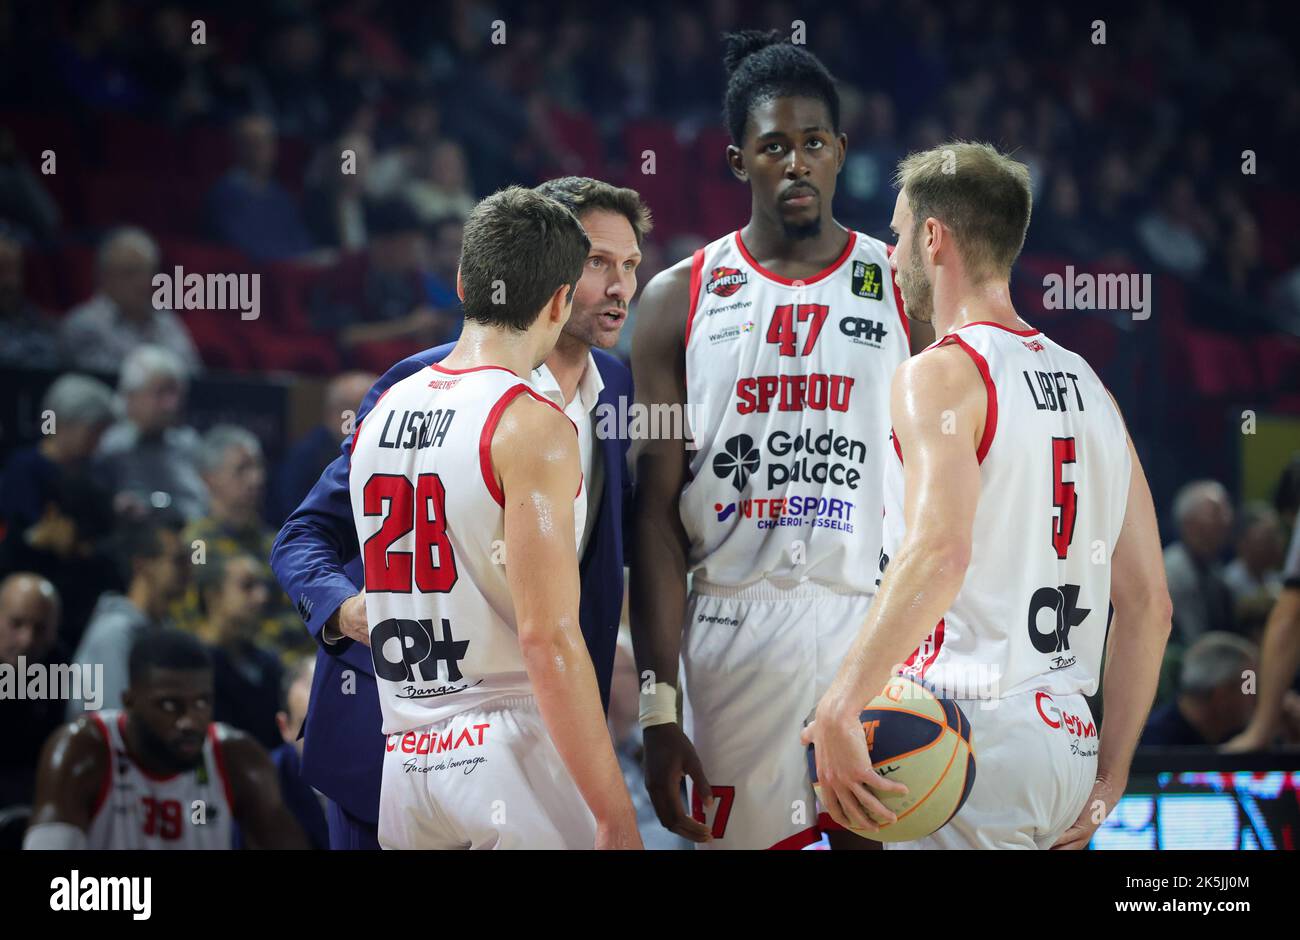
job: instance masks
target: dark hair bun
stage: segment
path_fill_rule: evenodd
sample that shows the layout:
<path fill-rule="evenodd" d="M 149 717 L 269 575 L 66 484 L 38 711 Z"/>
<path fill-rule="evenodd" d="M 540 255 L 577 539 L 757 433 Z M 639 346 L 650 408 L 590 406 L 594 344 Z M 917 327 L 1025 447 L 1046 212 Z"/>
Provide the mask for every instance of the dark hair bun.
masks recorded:
<path fill-rule="evenodd" d="M 775 30 L 739 30 L 723 36 L 724 52 L 724 63 L 728 76 L 733 73 L 745 58 L 762 49 L 782 42 L 785 38 L 784 34 Z"/>

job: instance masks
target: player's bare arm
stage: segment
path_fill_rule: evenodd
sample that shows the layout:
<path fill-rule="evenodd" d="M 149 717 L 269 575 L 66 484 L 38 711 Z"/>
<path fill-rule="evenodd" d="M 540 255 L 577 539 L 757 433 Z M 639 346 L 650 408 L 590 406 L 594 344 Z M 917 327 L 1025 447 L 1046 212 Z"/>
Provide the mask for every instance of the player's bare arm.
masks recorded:
<path fill-rule="evenodd" d="M 647 440 L 634 457 L 636 486 L 633 509 L 630 591 L 631 630 L 638 671 L 657 695 L 679 688 L 678 669 L 687 599 L 687 536 L 680 520 L 679 499 L 686 480 L 688 463 L 684 440 Z M 687 258 L 653 278 L 642 293 L 633 341 L 632 366 L 638 403 L 649 406 L 667 405 L 684 412 L 686 401 L 684 350 L 692 258 Z M 646 786 L 662 826 L 696 843 L 711 839 L 708 828 L 687 814 L 681 795 L 682 778 L 688 773 L 708 806 L 713 797 L 696 751 L 676 720 L 675 698 L 670 691 L 658 705 L 672 714 L 645 728 Z"/>
<path fill-rule="evenodd" d="M 1107 645 L 1103 679 L 1103 721 L 1099 736 L 1097 780 L 1081 814 L 1053 848 L 1082 850 L 1119 800 L 1127 784 L 1132 757 L 1155 697 L 1161 664 L 1171 627 L 1172 606 L 1167 587 L 1156 514 L 1147 481 L 1130 437 L 1131 473 L 1124 520 L 1111 560 L 1111 600 L 1114 612 Z"/>
<path fill-rule="evenodd" d="M 93 721 L 84 717 L 59 729 L 46 742 L 38 767 L 33 813 L 24 848 L 84 848 L 96 797 L 109 770 L 107 763 L 107 742 Z M 32 831 L 46 826 L 34 839 Z"/>
<path fill-rule="evenodd" d="M 607 731 L 594 670 L 579 627 L 579 581 L 573 502 L 581 480 L 577 438 L 570 420 L 551 406 L 522 395 L 504 411 L 491 444 L 492 463 L 504 494 L 504 526 L 507 579 L 517 615 L 520 647 L 541 715 L 559 753 L 597 823 L 596 848 L 641 848 L 633 808 Z"/>
<path fill-rule="evenodd" d="M 895 666 L 905 660 L 950 607 L 962 584 L 971 553 L 971 536 L 981 485 L 976 449 L 985 421 L 986 391 L 970 358 L 957 346 L 943 346 L 903 363 L 896 372 L 891 386 L 891 418 L 903 455 L 906 536 L 887 568 L 870 611 L 836 677 L 819 704 L 813 724 L 805 731 L 804 740 L 815 745 L 818 776 L 827 810 L 837 823 L 871 831 L 897 819 L 870 791 L 905 792 L 905 788 L 874 773 L 858 717 L 865 704 L 880 691 Z"/>
<path fill-rule="evenodd" d="M 1265 627 L 1259 657 L 1258 701 L 1250 722 L 1246 729 L 1223 745 L 1223 750 L 1230 752 L 1246 752 L 1268 748 L 1281 728 L 1285 697 L 1292 678 L 1300 666 L 1300 588 L 1287 588 L 1282 591 L 1271 612 Z"/>
<path fill-rule="evenodd" d="M 234 812 L 249 847 L 255 849 L 309 849 L 310 845 L 296 820 L 283 802 L 275 767 L 266 752 L 249 735 L 226 726 L 219 726 L 219 740 L 229 777 Z"/>

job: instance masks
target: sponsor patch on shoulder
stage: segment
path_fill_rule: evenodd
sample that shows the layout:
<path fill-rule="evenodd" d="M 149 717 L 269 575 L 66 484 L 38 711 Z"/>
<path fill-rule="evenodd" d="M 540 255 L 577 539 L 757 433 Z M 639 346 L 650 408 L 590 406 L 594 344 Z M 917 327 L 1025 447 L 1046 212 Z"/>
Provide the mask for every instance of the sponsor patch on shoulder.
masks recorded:
<path fill-rule="evenodd" d="M 748 282 L 747 273 L 736 268 L 720 267 L 713 268 L 705 288 L 707 293 L 720 297 L 730 297 Z"/>
<path fill-rule="evenodd" d="M 881 300 L 883 296 L 883 282 L 880 264 L 855 261 L 851 269 L 851 286 L 853 294 L 868 299 Z"/>

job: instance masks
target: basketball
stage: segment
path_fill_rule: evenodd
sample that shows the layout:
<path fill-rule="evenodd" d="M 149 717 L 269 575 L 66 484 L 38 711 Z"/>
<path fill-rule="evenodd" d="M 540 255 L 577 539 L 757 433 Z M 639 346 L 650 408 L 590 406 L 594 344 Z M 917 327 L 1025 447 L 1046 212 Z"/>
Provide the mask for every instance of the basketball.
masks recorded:
<path fill-rule="evenodd" d="M 960 810 L 973 786 L 976 769 L 970 722 L 955 701 L 938 698 L 922 686 L 902 676 L 894 676 L 859 716 L 875 770 L 889 779 L 902 782 L 908 789 L 907 794 L 877 794 L 882 803 L 897 815 L 897 821 L 875 832 L 852 830 L 867 838 L 883 842 L 901 842 L 922 838 L 941 828 Z M 808 749 L 808 762 L 816 794 L 821 799 L 814 750 L 811 744 Z"/>

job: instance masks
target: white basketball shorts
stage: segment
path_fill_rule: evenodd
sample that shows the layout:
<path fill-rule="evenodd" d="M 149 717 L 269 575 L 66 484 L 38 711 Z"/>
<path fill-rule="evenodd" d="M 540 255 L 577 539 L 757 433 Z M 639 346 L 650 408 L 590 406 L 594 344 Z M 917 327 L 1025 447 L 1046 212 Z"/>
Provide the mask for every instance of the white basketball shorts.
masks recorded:
<path fill-rule="evenodd" d="M 1095 783 L 1099 736 L 1089 706 L 1081 694 L 1054 695 L 1037 689 L 991 700 L 956 700 L 972 724 L 971 739 L 976 758 L 976 778 L 965 805 L 947 825 L 924 839 L 886 845 L 886 849 L 1049 849 L 1078 818 Z"/>
<path fill-rule="evenodd" d="M 593 849 L 595 842 L 595 821 L 547 732 L 533 696 L 503 698 L 416 730 L 387 735 L 381 790 L 378 836 L 382 849 Z"/>
<path fill-rule="evenodd" d="M 713 812 L 706 814 L 701 800 L 689 783 L 692 815 L 709 825 L 714 839 L 697 847 L 717 849 L 798 849 L 820 840 L 823 829 L 840 828 L 818 810 L 800 737 L 805 722 L 834 677 L 865 617 L 872 598 L 811 583 L 784 590 L 764 581 L 736 589 L 694 581 L 683 638 L 684 730 L 694 745 L 714 796 Z"/>

